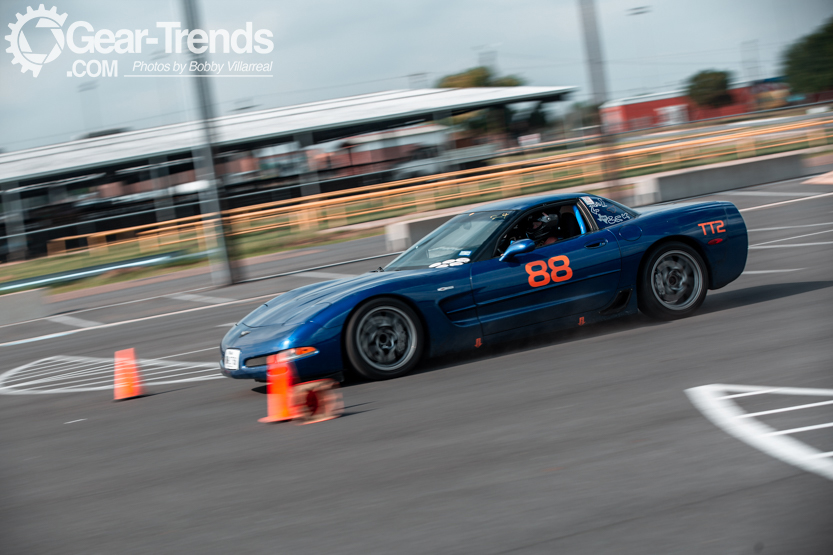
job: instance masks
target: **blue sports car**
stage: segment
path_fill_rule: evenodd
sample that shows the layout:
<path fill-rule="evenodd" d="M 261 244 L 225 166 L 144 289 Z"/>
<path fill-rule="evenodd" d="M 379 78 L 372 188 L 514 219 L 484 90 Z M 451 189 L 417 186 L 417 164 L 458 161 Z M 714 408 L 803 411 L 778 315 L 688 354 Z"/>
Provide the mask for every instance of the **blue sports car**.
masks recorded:
<path fill-rule="evenodd" d="M 652 206 L 637 211 L 596 195 L 552 194 L 498 201 L 458 215 L 409 248 L 383 269 L 354 277 L 305 286 L 279 296 L 254 310 L 227 333 L 221 343 L 221 366 L 224 376 L 265 381 L 268 356 L 282 351 L 294 363 L 300 381 L 341 375 L 342 369 L 351 369 L 372 380 L 396 378 L 410 372 L 422 358 L 469 350 L 512 338 L 586 324 L 639 312 L 667 321 L 692 315 L 703 302 L 708 289 L 718 289 L 738 278 L 746 264 L 748 245 L 746 225 L 735 205 L 724 201 Z"/>

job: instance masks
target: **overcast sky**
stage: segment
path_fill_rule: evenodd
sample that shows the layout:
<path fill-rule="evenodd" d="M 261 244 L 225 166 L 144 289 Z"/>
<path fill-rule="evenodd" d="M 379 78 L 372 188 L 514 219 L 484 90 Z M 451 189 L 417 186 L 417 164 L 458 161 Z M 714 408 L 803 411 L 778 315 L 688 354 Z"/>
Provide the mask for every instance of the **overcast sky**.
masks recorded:
<path fill-rule="evenodd" d="M 482 52 L 495 52 L 498 72 L 522 77 L 531 86 L 579 86 L 575 101 L 590 96 L 577 0 L 216 0 L 201 0 L 202 28 L 234 31 L 252 21 L 254 28 L 272 31 L 275 48 L 268 54 L 214 55 L 215 61 L 273 62 L 272 78 L 211 80 L 218 116 L 252 104 L 262 109 L 385 90 L 408 88 L 421 82 L 414 74 L 426 73 L 424 84 L 433 85 L 439 77 L 477 65 Z M 611 98 L 678 89 L 688 77 L 703 69 L 729 70 L 737 80 L 780 75 L 782 52 L 796 39 L 818 28 L 833 15 L 833 1 L 823 0 L 596 0 Z M 62 142 L 94 129 L 124 127 L 135 129 L 193 119 L 193 82 L 185 78 L 125 78 L 135 60 L 150 62 L 157 47 L 145 46 L 141 55 L 74 54 L 66 47 L 57 59 L 44 65 L 37 79 L 14 64 L 5 39 L 0 64 L 0 149 L 9 151 Z M 74 21 L 88 21 L 96 30 L 145 29 L 164 37 L 155 22 L 184 20 L 179 0 L 59 0 L 54 6 L 67 15 L 64 30 Z M 119 60 L 119 77 L 66 77 L 76 59 Z M 25 0 L 0 0 L 0 20 L 4 29 L 31 4 Z M 49 29 L 26 29 L 33 52 L 49 52 Z M 169 54 L 160 60 L 187 62 L 187 54 Z M 628 15 L 629 9 L 648 5 L 647 14 Z"/>

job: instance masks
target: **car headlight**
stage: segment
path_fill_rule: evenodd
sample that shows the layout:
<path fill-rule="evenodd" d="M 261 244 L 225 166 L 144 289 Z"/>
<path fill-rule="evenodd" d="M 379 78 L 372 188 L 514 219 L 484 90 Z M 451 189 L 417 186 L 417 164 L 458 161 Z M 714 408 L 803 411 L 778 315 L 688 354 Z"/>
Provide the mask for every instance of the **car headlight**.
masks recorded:
<path fill-rule="evenodd" d="M 290 349 L 283 351 L 279 351 L 285 355 L 284 361 L 290 362 L 302 358 L 314 355 L 320 351 L 313 347 L 299 347 Z M 266 365 L 270 355 L 260 356 L 246 359 L 245 364 L 249 368 Z"/>

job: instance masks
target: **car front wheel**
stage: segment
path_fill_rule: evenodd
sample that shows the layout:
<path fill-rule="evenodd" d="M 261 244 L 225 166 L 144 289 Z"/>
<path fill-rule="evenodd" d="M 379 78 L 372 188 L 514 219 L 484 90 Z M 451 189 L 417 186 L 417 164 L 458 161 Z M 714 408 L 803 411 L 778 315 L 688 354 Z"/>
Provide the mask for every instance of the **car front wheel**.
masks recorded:
<path fill-rule="evenodd" d="M 679 242 L 670 242 L 662 245 L 650 254 L 640 273 L 638 288 L 639 309 L 644 313 L 657 319 L 672 320 L 687 317 L 696 311 L 704 302 L 708 287 L 708 270 L 701 256 L 689 246 Z"/>
<path fill-rule="evenodd" d="M 412 370 L 418 363 L 423 351 L 423 333 L 420 320 L 413 310 L 404 302 L 391 298 L 381 298 L 370 301 L 359 308 L 352 316 L 347 324 L 345 346 L 350 365 L 361 375 L 372 380 L 381 380 L 395 378 L 406 374 Z"/>

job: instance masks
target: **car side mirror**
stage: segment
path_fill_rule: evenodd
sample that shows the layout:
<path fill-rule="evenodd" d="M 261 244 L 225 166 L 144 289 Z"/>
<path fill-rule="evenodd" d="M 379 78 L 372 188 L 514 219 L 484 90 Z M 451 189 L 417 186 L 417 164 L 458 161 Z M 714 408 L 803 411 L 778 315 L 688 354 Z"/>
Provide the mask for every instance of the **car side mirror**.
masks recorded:
<path fill-rule="evenodd" d="M 529 239 L 521 239 L 510 244 L 499 260 L 501 262 L 512 259 L 517 255 L 533 251 L 535 248 L 535 243 Z"/>

